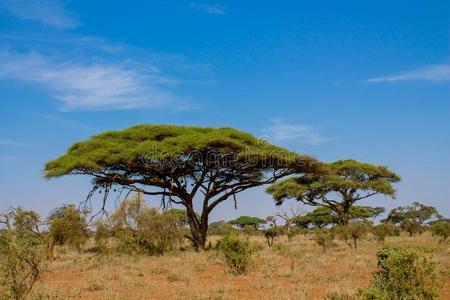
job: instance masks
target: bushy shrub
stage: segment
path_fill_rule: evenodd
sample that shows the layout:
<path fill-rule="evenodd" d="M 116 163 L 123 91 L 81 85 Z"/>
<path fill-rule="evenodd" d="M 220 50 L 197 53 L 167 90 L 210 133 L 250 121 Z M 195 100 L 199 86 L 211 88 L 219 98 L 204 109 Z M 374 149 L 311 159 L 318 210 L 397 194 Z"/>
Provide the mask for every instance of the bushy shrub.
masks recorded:
<path fill-rule="evenodd" d="M 52 211 L 48 219 L 50 224 L 49 233 L 51 240 L 54 245 L 67 245 L 80 250 L 83 245 L 87 240 L 89 236 L 86 220 L 86 212 L 81 212 L 73 205 L 65 205 Z"/>
<path fill-rule="evenodd" d="M 277 227 L 269 227 L 268 229 L 264 230 L 264 236 L 266 239 L 269 247 L 272 247 L 274 242 L 274 239 L 282 233 L 282 229 Z"/>
<path fill-rule="evenodd" d="M 217 249 L 222 256 L 224 257 L 227 267 L 231 273 L 236 274 L 242 274 L 247 272 L 252 260 L 252 255 L 255 251 L 249 241 L 238 236 L 230 235 L 231 236 L 226 236 L 219 240 L 217 244 Z"/>
<path fill-rule="evenodd" d="M 438 285 L 434 263 L 430 261 L 421 254 L 416 251 L 388 246 L 386 246 L 377 253 L 378 261 L 378 271 L 375 273 L 372 285 L 368 288 L 360 290 L 359 293 L 364 299 L 373 300 L 392 300 L 415 299 L 425 299 L 427 300 L 438 299 L 437 291 Z"/>
<path fill-rule="evenodd" d="M 387 236 L 398 236 L 400 235 L 400 231 L 398 227 L 392 224 L 378 224 L 380 225 L 373 226 L 371 231 L 374 236 L 381 242 L 383 242 Z"/>
<path fill-rule="evenodd" d="M 241 232 L 245 234 L 245 235 L 252 236 L 256 236 L 261 235 L 261 231 L 256 229 L 252 226 L 246 226 L 242 228 Z"/>
<path fill-rule="evenodd" d="M 209 224 L 208 229 L 208 235 L 216 235 L 221 236 L 234 235 L 238 235 L 240 231 L 236 228 L 229 224 L 224 221 L 219 221 Z"/>
<path fill-rule="evenodd" d="M 450 235 L 450 222 L 437 222 L 431 227 L 431 231 L 433 236 L 438 236 L 441 238 L 440 242 L 442 242 L 446 240 Z"/>
<path fill-rule="evenodd" d="M 183 236 L 179 226 L 181 226 L 179 218 L 174 214 L 161 213 L 158 209 L 147 206 L 144 201 L 141 195 L 138 194 L 133 197 L 125 199 L 112 216 L 112 220 L 114 233 L 119 242 L 119 250 L 126 252 L 143 252 L 152 255 L 161 255 L 165 252 L 172 249 L 176 245 L 180 243 Z"/>
<path fill-rule="evenodd" d="M 301 233 L 303 231 L 300 228 L 296 227 L 288 227 L 285 231 L 285 235 L 287 236 L 288 240 L 288 241 L 292 241 L 293 238 Z"/>
<path fill-rule="evenodd" d="M 406 219 L 401 222 L 400 227 L 410 235 L 408 236 L 412 236 L 418 233 L 422 233 L 423 231 L 423 229 L 420 223 L 414 220 L 410 219 Z"/>
<path fill-rule="evenodd" d="M 109 251 L 108 243 L 110 238 L 112 235 L 112 231 L 108 222 L 104 219 L 99 219 L 94 222 L 95 231 L 94 238 L 96 251 L 100 253 L 108 253 Z"/>
<path fill-rule="evenodd" d="M 314 238 L 318 245 L 322 247 L 324 253 L 326 253 L 326 250 L 331 247 L 335 246 L 334 239 L 334 235 L 333 231 L 326 229 L 318 229 L 314 230 Z"/>
<path fill-rule="evenodd" d="M 351 240 L 353 241 L 353 246 L 356 250 L 357 246 L 357 241 L 360 240 L 366 236 L 368 231 L 368 224 L 364 223 L 351 223 L 349 224 L 344 226 L 340 226 L 336 228 L 336 231 L 341 239 L 342 239 L 352 248 L 352 244 L 348 241 Z"/>
<path fill-rule="evenodd" d="M 8 228 L 0 230 L 0 285 L 4 288 L 0 293 L 0 299 L 24 299 L 31 291 L 35 283 L 38 279 L 47 253 L 43 238 L 38 234 L 32 231 L 22 230 L 25 228 L 7 226 Z M 14 221 L 16 225 L 21 222 L 19 219 Z"/>

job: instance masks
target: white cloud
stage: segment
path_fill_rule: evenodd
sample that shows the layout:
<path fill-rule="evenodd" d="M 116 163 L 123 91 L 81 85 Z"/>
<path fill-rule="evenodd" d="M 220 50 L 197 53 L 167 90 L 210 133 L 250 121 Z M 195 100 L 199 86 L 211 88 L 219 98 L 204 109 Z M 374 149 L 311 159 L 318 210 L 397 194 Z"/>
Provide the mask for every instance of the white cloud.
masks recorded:
<path fill-rule="evenodd" d="M 53 97 L 64 103 L 63 110 L 97 110 L 120 109 L 129 109 L 141 107 L 153 107 L 168 103 L 175 100 L 175 96 L 163 87 L 175 83 L 175 81 L 164 77 L 160 74 L 158 68 L 149 66 L 142 66 L 138 68 L 126 64 L 106 63 L 56 62 L 35 53 L 25 55 L 2 52 L 0 56 L 0 78 L 20 80 L 32 83 L 39 87 L 49 91 Z"/>
<path fill-rule="evenodd" d="M 8 146 L 12 147 L 27 148 L 29 147 L 29 145 L 19 142 L 13 140 L 0 138 L 0 146 Z"/>
<path fill-rule="evenodd" d="M 432 82 L 446 81 L 450 81 L 450 64 L 442 64 L 438 65 L 433 65 L 425 67 L 421 69 L 403 72 L 396 75 L 385 76 L 368 79 L 365 81 L 371 83 L 390 82 L 394 82 L 411 80 L 434 81 Z"/>
<path fill-rule="evenodd" d="M 191 7 L 196 10 L 199 11 L 210 14 L 226 14 L 227 12 L 227 7 L 223 5 L 214 4 L 198 3 L 191 3 Z"/>
<path fill-rule="evenodd" d="M 286 123 L 281 119 L 274 119 L 270 121 L 270 125 L 266 128 L 271 136 L 275 140 L 283 141 L 290 140 L 300 140 L 304 143 L 314 145 L 320 144 L 326 140 L 321 136 L 319 132 L 310 126 L 305 125 L 301 124 L 292 124 Z"/>
<path fill-rule="evenodd" d="M 75 28 L 79 24 L 75 17 L 65 10 L 62 4 L 55 0 L 3 0 L 0 4 L 0 8 L 21 19 L 36 21 L 45 24 L 45 25 L 61 29 Z"/>

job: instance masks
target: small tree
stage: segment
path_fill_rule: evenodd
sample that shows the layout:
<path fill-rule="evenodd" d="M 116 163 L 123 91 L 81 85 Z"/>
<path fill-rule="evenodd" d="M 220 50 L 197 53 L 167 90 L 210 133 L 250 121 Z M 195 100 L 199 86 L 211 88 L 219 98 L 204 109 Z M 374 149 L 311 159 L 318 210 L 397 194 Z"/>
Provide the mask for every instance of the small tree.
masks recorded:
<path fill-rule="evenodd" d="M 387 236 L 398 236 L 400 233 L 400 231 L 397 226 L 396 226 L 392 224 L 379 224 L 375 226 L 373 226 L 371 231 L 374 236 L 377 237 L 378 241 L 383 242 Z"/>
<path fill-rule="evenodd" d="M 131 249 L 123 249 L 129 251 L 140 250 L 152 255 L 163 255 L 166 251 L 170 250 L 182 240 L 182 233 L 180 229 L 180 220 L 175 214 L 165 214 L 160 212 L 156 209 L 145 205 L 145 202 L 141 194 L 136 194 L 135 196 L 124 200 L 112 216 L 113 229 L 123 248 L 127 248 L 131 247 Z"/>
<path fill-rule="evenodd" d="M 349 246 L 350 247 L 352 247 L 352 244 L 347 241 L 351 240 L 353 241 L 353 246 L 356 250 L 357 248 L 357 242 L 366 236 L 368 231 L 368 225 L 363 223 L 350 223 L 350 224 L 343 226 L 337 227 L 337 231 L 339 235 Z"/>
<path fill-rule="evenodd" d="M 89 236 L 86 220 L 86 213 L 79 211 L 74 205 L 70 204 L 71 205 L 64 205 L 52 211 L 49 216 L 48 219 L 50 225 L 49 230 L 50 237 L 54 245 L 68 245 L 77 249 L 79 251 L 84 243 L 85 243 Z"/>
<path fill-rule="evenodd" d="M 441 238 L 440 242 L 442 242 L 446 240 L 450 235 L 450 222 L 446 222 L 444 221 L 442 222 L 438 222 L 432 225 L 431 230 L 433 236 L 438 236 Z"/>
<path fill-rule="evenodd" d="M 0 214 L 0 285 L 5 288 L 0 293 L 0 299 L 25 299 L 32 289 L 40 275 L 42 266 L 46 256 L 46 249 L 44 240 L 39 232 L 40 217 L 35 211 L 26 211 L 19 207 L 11 209 L 4 213 Z"/>
<path fill-rule="evenodd" d="M 334 240 L 334 235 L 333 231 L 325 229 L 317 229 L 314 231 L 315 235 L 314 238 L 318 245 L 322 247 L 324 253 L 326 253 L 327 248 L 331 247 L 335 245 Z"/>
<path fill-rule="evenodd" d="M 228 222 L 229 224 L 238 226 L 238 227 L 242 229 L 243 228 L 246 226 L 250 226 L 254 228 L 255 229 L 257 229 L 262 225 L 267 223 L 267 221 L 263 219 L 257 217 L 245 216 L 241 216 L 237 218 Z"/>
<path fill-rule="evenodd" d="M 209 225 L 208 230 L 208 234 L 213 235 L 225 236 L 230 235 L 238 235 L 240 230 L 222 220 L 220 221 L 214 222 L 210 224 Z"/>
<path fill-rule="evenodd" d="M 388 299 L 392 300 L 415 299 L 438 299 L 437 288 L 438 288 L 436 271 L 433 263 L 416 251 L 386 246 L 377 253 L 378 259 L 378 270 L 375 274 L 372 284 L 369 288 L 363 289 L 359 292 L 364 299 L 373 300 L 383 300 Z"/>
<path fill-rule="evenodd" d="M 354 160 L 341 160 L 328 165 L 328 172 L 317 174 L 308 174 L 298 177 L 292 177 L 270 186 L 267 190 L 274 198 L 278 206 L 288 199 L 295 199 L 308 205 L 326 207 L 334 211 L 338 215 L 340 225 L 347 225 L 351 218 L 350 209 L 356 202 L 378 194 L 394 198 L 395 194 L 395 190 L 393 185 L 399 181 L 400 177 L 384 166 L 377 166 L 365 163 L 361 163 Z"/>

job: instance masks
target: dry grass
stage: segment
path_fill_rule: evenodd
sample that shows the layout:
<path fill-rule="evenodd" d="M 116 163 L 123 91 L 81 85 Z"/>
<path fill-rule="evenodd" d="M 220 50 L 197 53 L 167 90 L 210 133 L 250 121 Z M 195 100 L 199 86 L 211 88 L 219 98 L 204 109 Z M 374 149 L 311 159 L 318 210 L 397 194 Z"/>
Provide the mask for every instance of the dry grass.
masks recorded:
<path fill-rule="evenodd" d="M 36 287 L 31 299 L 204 299 L 322 299 L 331 294 L 348 295 L 350 300 L 358 288 L 369 284 L 376 266 L 375 253 L 382 245 L 374 240 L 363 240 L 358 250 L 350 249 L 345 243 L 337 242 L 337 246 L 324 253 L 310 235 L 299 235 L 289 242 L 284 238 L 278 238 L 273 248 L 268 248 L 263 237 L 250 237 L 259 249 L 250 272 L 244 276 L 234 276 L 226 273 L 224 267 L 213 251 L 204 253 L 187 252 L 178 252 L 160 257 L 81 254 L 69 252 L 61 254 L 58 259 L 50 263 L 41 280 Z M 450 244 L 439 244 L 436 239 L 426 233 L 412 238 L 405 236 L 387 238 L 387 243 L 411 246 L 423 251 L 437 262 L 443 284 L 441 292 L 442 299 L 450 299 Z"/>

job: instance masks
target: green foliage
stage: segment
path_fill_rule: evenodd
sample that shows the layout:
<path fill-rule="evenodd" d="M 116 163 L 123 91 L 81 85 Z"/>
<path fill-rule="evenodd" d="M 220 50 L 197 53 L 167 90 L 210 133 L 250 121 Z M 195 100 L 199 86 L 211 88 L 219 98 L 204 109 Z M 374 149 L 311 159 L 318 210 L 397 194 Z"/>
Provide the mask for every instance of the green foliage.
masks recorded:
<path fill-rule="evenodd" d="M 433 225 L 432 224 L 431 231 L 433 236 L 438 236 L 442 239 L 440 241 L 442 242 L 446 240 L 450 235 L 450 222 L 438 222 Z"/>
<path fill-rule="evenodd" d="M 246 226 L 251 226 L 255 228 L 253 229 L 257 229 L 260 225 L 268 223 L 267 222 L 267 221 L 263 219 L 257 217 L 245 216 L 241 216 L 237 218 L 228 222 L 230 224 L 235 225 L 241 228 L 243 228 Z"/>
<path fill-rule="evenodd" d="M 364 299 L 373 300 L 392 300 L 415 299 L 425 299 L 427 300 L 438 299 L 437 289 L 438 287 L 436 273 L 434 263 L 430 261 L 421 254 L 415 251 L 390 246 L 386 246 L 377 253 L 378 259 L 378 271 L 375 273 L 372 285 L 368 288 L 360 290 L 360 294 Z"/>
<path fill-rule="evenodd" d="M 134 197 L 125 199 L 112 216 L 113 229 L 115 234 L 119 240 L 119 250 L 126 252 L 143 252 L 152 255 L 162 255 L 173 248 L 182 241 L 182 232 L 180 229 L 180 222 L 178 217 L 174 214 L 169 214 L 161 213 L 158 209 L 147 206 L 141 194 L 136 194 Z"/>
<path fill-rule="evenodd" d="M 427 206 L 417 202 L 412 203 L 412 205 L 403 207 L 398 207 L 391 210 L 387 218 L 381 222 L 387 223 L 400 224 L 407 220 L 416 223 L 420 226 L 434 219 L 438 219 L 442 218 L 435 207 L 431 206 Z"/>
<path fill-rule="evenodd" d="M 0 294 L 0 299 L 24 299 L 31 291 L 40 274 L 42 266 L 46 257 L 47 249 L 43 236 L 38 233 L 38 229 L 40 218 L 36 212 L 32 211 L 26 211 L 19 207 L 0 214 L 0 225 L 3 224 L 3 229 L 0 228 L 0 284 L 3 288 Z"/>
<path fill-rule="evenodd" d="M 266 239 L 269 247 L 272 247 L 274 242 L 274 239 L 278 236 L 282 234 L 283 234 L 283 229 L 278 227 L 270 227 L 263 232 Z"/>
<path fill-rule="evenodd" d="M 410 236 L 412 236 L 418 233 L 422 233 L 424 229 L 420 224 L 420 223 L 413 219 L 405 219 L 401 222 L 400 227 L 400 228 L 407 232 Z"/>
<path fill-rule="evenodd" d="M 252 226 L 246 226 L 242 228 L 241 231 L 243 233 L 246 235 L 251 236 L 257 236 L 262 234 L 262 232 L 260 230 L 256 229 Z"/>
<path fill-rule="evenodd" d="M 208 234 L 213 235 L 225 236 L 230 235 L 237 235 L 239 234 L 239 230 L 231 225 L 227 223 L 224 221 L 218 221 L 210 224 L 209 225 L 208 230 Z"/>
<path fill-rule="evenodd" d="M 316 229 L 314 232 L 314 239 L 317 243 L 318 245 L 322 247 L 324 253 L 326 253 L 326 250 L 331 247 L 335 246 L 334 239 L 334 233 L 332 230 L 324 229 Z"/>
<path fill-rule="evenodd" d="M 67 245 L 80 250 L 82 246 L 87 240 L 89 236 L 86 220 L 86 213 L 81 212 L 73 205 L 64 205 L 54 210 L 53 210 L 48 218 L 50 224 L 49 233 L 51 240 L 54 245 Z"/>
<path fill-rule="evenodd" d="M 96 245 L 96 251 L 100 253 L 108 253 L 109 251 L 108 242 L 109 240 L 112 236 L 112 230 L 110 227 L 109 223 L 104 219 L 99 219 L 94 222 L 95 232 L 94 237 Z"/>
<path fill-rule="evenodd" d="M 378 241 L 383 242 L 387 236 L 398 236 L 400 235 L 400 231 L 398 227 L 392 224 L 379 224 L 375 226 L 373 226 L 371 231 L 374 236 L 377 237 Z"/>
<path fill-rule="evenodd" d="M 399 181 L 400 177 L 391 171 L 386 167 L 373 165 L 365 163 L 361 163 L 354 160 L 341 160 L 327 165 L 329 171 L 317 174 L 308 174 L 298 177 L 291 177 L 285 180 L 270 186 L 267 190 L 274 198 L 278 205 L 287 199 L 295 199 L 309 205 L 328 207 L 333 210 L 339 218 L 339 223 L 344 225 L 348 223 L 350 219 L 350 207 L 356 202 L 377 194 L 393 197 L 395 196 L 395 190 L 393 184 Z M 335 197 L 341 198 L 336 201 Z"/>
<path fill-rule="evenodd" d="M 231 236 L 226 236 L 219 240 L 217 244 L 217 248 L 219 252 L 224 258 L 227 266 L 230 272 L 234 274 L 243 274 L 247 272 L 250 265 L 252 261 L 252 255 L 255 251 L 248 240 L 240 238 L 241 237 L 233 235 Z"/>
<path fill-rule="evenodd" d="M 353 241 L 353 246 L 356 250 L 357 248 L 357 242 L 366 236 L 369 230 L 369 228 L 368 224 L 359 222 L 357 223 L 351 223 L 347 225 L 336 227 L 336 233 L 337 231 L 339 237 L 345 241 L 352 248 L 352 244 L 348 242 L 351 240 Z"/>

